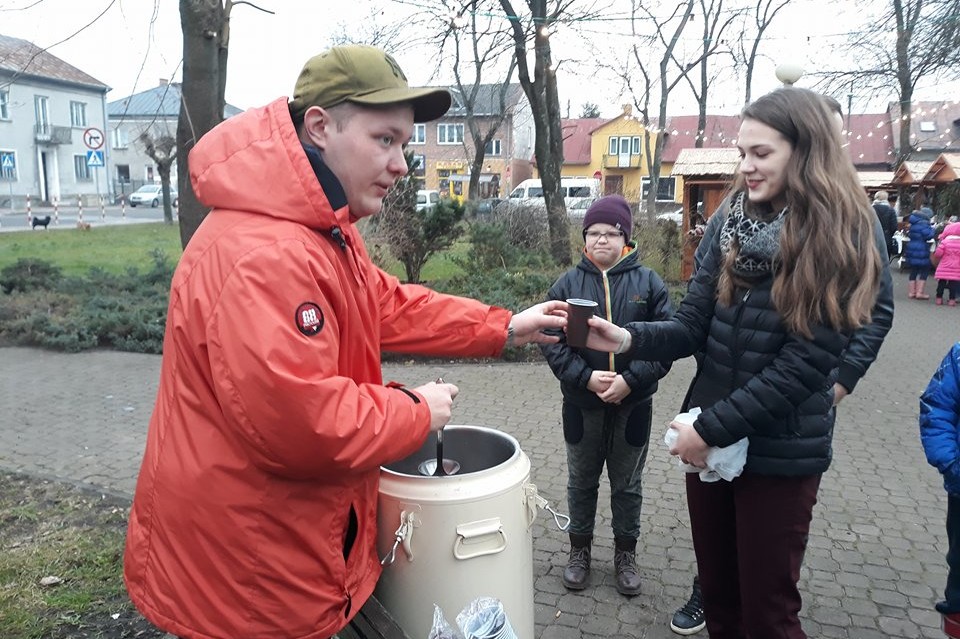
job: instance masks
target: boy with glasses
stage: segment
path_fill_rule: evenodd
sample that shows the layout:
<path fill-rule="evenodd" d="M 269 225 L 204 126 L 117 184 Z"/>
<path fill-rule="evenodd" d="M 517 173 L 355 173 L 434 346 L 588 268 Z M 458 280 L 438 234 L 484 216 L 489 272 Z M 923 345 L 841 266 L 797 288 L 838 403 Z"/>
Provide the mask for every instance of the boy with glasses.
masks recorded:
<path fill-rule="evenodd" d="M 562 418 L 567 451 L 570 557 L 561 579 L 566 588 L 580 591 L 588 586 L 600 474 L 605 463 L 611 489 L 612 524 L 615 548 L 616 589 L 628 597 L 639 594 L 641 586 L 635 559 L 642 499 L 641 478 L 650 434 L 653 396 L 659 381 L 669 370 L 669 363 L 649 362 L 568 345 L 563 335 L 559 343 L 540 346 L 560 384 L 563 397 Z M 600 315 L 617 324 L 670 318 L 672 311 L 667 287 L 656 272 L 642 265 L 631 239 L 631 210 L 624 197 L 613 195 L 598 199 L 586 212 L 583 225 L 584 251 L 580 263 L 560 277 L 547 294 L 550 300 L 580 298 L 598 302 Z"/>

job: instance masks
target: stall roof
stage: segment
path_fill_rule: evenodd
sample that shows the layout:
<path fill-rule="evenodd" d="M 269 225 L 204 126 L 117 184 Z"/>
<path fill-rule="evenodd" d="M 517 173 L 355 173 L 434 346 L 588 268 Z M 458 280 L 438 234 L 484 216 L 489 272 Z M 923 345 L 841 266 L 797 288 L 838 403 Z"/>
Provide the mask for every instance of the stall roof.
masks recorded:
<path fill-rule="evenodd" d="M 866 188 L 880 188 L 893 185 L 894 176 L 894 172 L 890 171 L 858 171 L 858 176 L 862 186 Z"/>
<path fill-rule="evenodd" d="M 681 149 L 671 171 L 673 175 L 690 176 L 731 176 L 735 174 L 740 161 L 739 152 L 736 148 L 691 148 Z"/>
<path fill-rule="evenodd" d="M 911 185 L 921 183 L 924 177 L 927 173 L 932 163 L 929 161 L 905 161 L 898 166 L 895 171 L 894 178 L 892 183 L 896 185 Z"/>
<path fill-rule="evenodd" d="M 960 179 L 960 153 L 942 153 L 930 166 L 923 178 L 923 182 L 945 183 L 952 182 Z"/>

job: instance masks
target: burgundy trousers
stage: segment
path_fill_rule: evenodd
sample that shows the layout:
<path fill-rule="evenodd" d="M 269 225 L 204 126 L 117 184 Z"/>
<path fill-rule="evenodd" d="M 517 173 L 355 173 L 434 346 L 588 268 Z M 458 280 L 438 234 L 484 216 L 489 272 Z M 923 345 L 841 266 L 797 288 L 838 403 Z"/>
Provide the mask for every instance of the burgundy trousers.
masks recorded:
<path fill-rule="evenodd" d="M 733 481 L 703 482 L 692 472 L 686 476 L 687 499 L 708 632 L 711 639 L 806 639 L 798 618 L 802 603 L 797 585 L 821 475 L 790 477 L 767 476 L 745 473 Z"/>

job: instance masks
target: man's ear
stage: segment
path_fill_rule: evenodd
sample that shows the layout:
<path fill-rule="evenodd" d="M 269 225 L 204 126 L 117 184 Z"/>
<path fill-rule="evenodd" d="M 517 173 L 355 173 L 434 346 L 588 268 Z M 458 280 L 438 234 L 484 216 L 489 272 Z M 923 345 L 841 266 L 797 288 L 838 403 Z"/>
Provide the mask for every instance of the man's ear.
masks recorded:
<path fill-rule="evenodd" d="M 318 106 L 312 106 L 304 113 L 303 126 L 303 141 L 312 144 L 321 150 L 325 150 L 329 133 L 335 125 L 328 111 Z"/>

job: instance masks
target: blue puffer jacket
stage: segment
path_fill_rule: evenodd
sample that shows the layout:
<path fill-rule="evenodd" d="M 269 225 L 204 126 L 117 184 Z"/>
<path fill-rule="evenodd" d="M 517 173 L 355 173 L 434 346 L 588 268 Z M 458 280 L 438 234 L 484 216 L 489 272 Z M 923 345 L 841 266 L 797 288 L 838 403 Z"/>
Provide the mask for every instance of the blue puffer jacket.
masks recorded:
<path fill-rule="evenodd" d="M 931 379 L 927 388 L 920 399 L 920 410 L 919 425 L 922 444 L 928 461 L 943 475 L 944 487 L 949 494 L 960 496 L 960 342 L 957 342 L 947 354 Z"/>
<path fill-rule="evenodd" d="M 909 234 L 909 240 L 904 250 L 904 256 L 908 265 L 912 267 L 931 267 L 930 256 L 930 246 L 928 242 L 934 238 L 934 230 L 930 223 L 932 215 L 931 209 L 925 207 L 912 213 L 908 219 L 910 225 Z"/>

